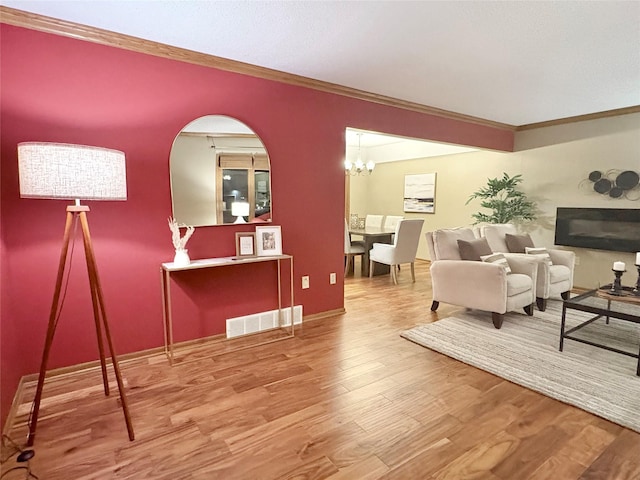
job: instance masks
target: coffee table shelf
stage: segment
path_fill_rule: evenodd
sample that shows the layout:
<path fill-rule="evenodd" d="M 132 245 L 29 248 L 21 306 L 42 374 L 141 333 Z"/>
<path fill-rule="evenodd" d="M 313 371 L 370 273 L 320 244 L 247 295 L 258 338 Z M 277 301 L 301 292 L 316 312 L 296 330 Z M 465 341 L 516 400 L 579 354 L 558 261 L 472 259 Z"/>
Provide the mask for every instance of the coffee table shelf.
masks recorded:
<path fill-rule="evenodd" d="M 637 354 L 571 335 L 597 320 L 604 317 L 607 325 L 612 317 L 613 318 L 640 324 L 640 305 L 635 298 L 629 295 L 615 296 L 606 293 L 608 287 L 606 286 L 601 289 L 595 289 L 563 301 L 560 342 L 559 350 L 563 352 L 564 340 L 568 339 L 628 356 L 638 359 L 636 375 L 640 376 L 640 346 Z M 565 331 L 566 319 L 566 311 L 569 309 L 582 311 L 595 314 L 595 316 Z M 631 292 L 632 287 L 622 287 L 626 295 Z"/>

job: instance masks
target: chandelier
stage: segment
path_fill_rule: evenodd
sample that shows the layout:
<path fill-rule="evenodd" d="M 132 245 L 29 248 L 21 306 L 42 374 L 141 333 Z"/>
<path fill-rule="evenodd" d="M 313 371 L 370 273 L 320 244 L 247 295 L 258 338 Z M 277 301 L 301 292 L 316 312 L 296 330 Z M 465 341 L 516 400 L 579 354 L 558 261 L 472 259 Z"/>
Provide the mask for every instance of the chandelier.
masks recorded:
<path fill-rule="evenodd" d="M 355 163 L 350 161 L 352 160 L 346 159 L 344 163 L 345 170 L 345 174 L 350 175 L 371 174 L 375 167 L 375 163 L 370 160 L 365 164 L 361 158 L 361 139 L 362 133 L 357 133 L 358 137 L 358 148 L 357 159 Z"/>

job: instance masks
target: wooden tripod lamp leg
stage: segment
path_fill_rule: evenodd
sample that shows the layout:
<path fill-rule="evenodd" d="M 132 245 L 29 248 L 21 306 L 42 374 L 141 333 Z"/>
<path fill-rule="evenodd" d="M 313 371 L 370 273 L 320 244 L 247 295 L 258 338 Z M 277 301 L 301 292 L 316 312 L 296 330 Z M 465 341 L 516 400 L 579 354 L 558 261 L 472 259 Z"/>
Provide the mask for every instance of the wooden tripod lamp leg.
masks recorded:
<path fill-rule="evenodd" d="M 96 304 L 94 300 L 94 315 L 96 315 L 96 327 L 99 339 L 99 344 L 101 351 L 101 359 L 104 363 L 104 354 L 102 347 L 100 324 L 99 320 L 101 315 L 102 323 L 109 348 L 120 396 L 129 438 L 132 442 L 135 438 L 134 432 L 129 411 L 122 378 L 113 344 L 107 319 L 106 312 L 93 249 L 86 214 L 83 210 L 80 214 L 80 219 L 82 227 L 89 276 L 92 292 L 92 297 L 96 298 L 99 308 L 99 312 L 95 312 Z M 106 393 L 108 396 L 108 389 Z"/>
<path fill-rule="evenodd" d="M 67 211 L 66 221 L 61 252 L 59 261 L 59 265 L 54 293 L 51 309 L 39 375 L 32 413 L 29 422 L 29 430 L 27 442 L 27 446 L 32 446 L 34 442 L 44 382 L 50 350 L 55 332 L 58 307 L 62 284 L 69 244 L 71 227 L 74 214 L 70 211 Z"/>
<path fill-rule="evenodd" d="M 80 211 L 79 216 L 81 223 L 83 235 L 83 240 L 91 293 L 93 312 L 95 324 L 97 339 L 103 382 L 104 391 L 106 396 L 110 395 L 104 348 L 103 344 L 102 331 L 100 320 L 100 300 L 95 287 L 97 274 L 90 235 L 89 234 L 87 218 L 85 211 Z"/>

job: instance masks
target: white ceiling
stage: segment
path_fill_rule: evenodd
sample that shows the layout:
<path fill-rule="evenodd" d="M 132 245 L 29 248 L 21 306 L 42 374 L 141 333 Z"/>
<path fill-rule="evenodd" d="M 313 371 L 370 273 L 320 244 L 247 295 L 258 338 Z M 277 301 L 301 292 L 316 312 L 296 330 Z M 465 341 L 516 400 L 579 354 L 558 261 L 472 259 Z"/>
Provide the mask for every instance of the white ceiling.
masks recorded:
<path fill-rule="evenodd" d="M 521 125 L 640 105 L 640 1 L 304 1 L 86 0 L 58 1 L 0 0 L 2 5 L 222 57 L 502 123 Z"/>

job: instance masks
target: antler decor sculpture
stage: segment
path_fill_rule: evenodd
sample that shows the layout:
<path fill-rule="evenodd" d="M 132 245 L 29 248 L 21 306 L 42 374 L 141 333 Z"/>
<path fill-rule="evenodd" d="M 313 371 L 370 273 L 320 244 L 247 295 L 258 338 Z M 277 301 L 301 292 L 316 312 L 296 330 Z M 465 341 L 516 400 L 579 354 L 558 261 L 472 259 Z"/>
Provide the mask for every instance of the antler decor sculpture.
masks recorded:
<path fill-rule="evenodd" d="M 189 265 L 190 261 L 186 247 L 186 243 L 195 231 L 195 227 L 182 224 L 180 224 L 173 218 L 169 216 L 168 221 L 169 227 L 172 233 L 172 240 L 175 250 L 174 264 L 181 266 Z M 181 227 L 186 228 L 186 231 L 183 237 L 181 237 L 180 230 Z"/>

